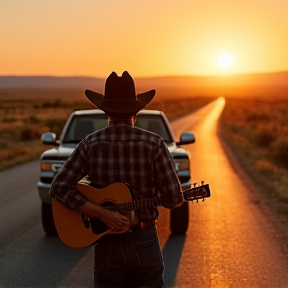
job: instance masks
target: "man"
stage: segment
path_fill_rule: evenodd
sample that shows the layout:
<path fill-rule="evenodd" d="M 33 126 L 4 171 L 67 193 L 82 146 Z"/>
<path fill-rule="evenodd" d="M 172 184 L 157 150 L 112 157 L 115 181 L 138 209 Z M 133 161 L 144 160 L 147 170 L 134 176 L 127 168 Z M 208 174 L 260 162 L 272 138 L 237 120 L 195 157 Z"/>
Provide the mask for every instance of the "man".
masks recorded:
<path fill-rule="evenodd" d="M 155 222 L 159 215 L 157 207 L 150 207 L 142 208 L 136 211 L 139 222 L 135 227 L 131 227 L 129 217 L 94 204 L 87 200 L 75 187 L 78 181 L 87 175 L 93 186 L 103 188 L 113 183 L 120 182 L 127 184 L 136 198 L 141 199 L 156 197 L 161 205 L 169 209 L 173 209 L 181 204 L 183 200 L 180 184 L 175 170 L 173 161 L 165 144 L 160 136 L 151 132 L 135 127 L 136 114 L 152 100 L 155 94 L 155 89 L 136 96 L 134 81 L 126 70 L 120 78 L 113 71 L 106 81 L 104 95 L 88 90 L 84 92 L 91 102 L 108 115 L 108 127 L 95 132 L 89 135 L 80 143 L 54 179 L 50 193 L 53 198 L 71 209 L 87 215 L 91 218 L 98 217 L 113 231 L 119 231 L 128 226 L 132 228 L 126 233 L 108 234 L 100 238 L 95 245 L 94 270 L 94 287 L 162 287 L 164 266 Z"/>

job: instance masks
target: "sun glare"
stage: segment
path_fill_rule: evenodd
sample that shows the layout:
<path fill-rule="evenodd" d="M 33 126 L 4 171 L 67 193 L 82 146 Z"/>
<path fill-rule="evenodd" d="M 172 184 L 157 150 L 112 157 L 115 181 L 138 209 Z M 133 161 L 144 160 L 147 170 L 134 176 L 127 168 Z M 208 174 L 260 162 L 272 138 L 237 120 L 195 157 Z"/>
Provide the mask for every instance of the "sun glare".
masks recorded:
<path fill-rule="evenodd" d="M 220 67 L 224 68 L 228 68 L 232 66 L 234 62 L 234 60 L 231 54 L 227 53 L 223 53 L 219 55 L 218 59 L 218 63 Z"/>

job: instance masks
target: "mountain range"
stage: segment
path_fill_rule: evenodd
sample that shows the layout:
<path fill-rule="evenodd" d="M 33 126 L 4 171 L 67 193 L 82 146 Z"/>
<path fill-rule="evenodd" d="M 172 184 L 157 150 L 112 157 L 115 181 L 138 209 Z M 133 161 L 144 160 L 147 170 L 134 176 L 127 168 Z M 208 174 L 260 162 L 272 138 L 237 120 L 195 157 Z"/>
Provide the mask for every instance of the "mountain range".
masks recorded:
<path fill-rule="evenodd" d="M 215 96 L 288 96 L 288 71 L 283 72 L 250 74 L 239 74 L 215 76 L 169 76 L 157 77 L 135 78 L 136 91 L 139 93 L 152 89 L 156 89 L 158 97 L 164 97 L 168 95 L 182 97 Z M 13 89 L 17 88 L 42 89 L 88 89 L 103 93 L 105 82 L 105 78 L 83 77 L 67 77 L 45 76 L 0 76 L 0 89 Z"/>

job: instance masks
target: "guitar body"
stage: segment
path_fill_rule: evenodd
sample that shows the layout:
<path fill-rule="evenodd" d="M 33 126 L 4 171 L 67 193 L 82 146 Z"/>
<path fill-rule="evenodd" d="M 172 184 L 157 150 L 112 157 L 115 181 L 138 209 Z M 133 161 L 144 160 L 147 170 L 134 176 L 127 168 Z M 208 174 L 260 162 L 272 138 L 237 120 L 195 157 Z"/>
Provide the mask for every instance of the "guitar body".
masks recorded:
<path fill-rule="evenodd" d="M 53 199 L 52 200 L 52 209 L 55 225 L 60 239 L 67 245 L 74 248 L 79 248 L 93 245 L 99 238 L 107 234 L 120 234 L 125 233 L 131 230 L 131 228 L 137 225 L 139 221 L 135 211 L 138 209 L 144 209 L 150 207 L 155 207 L 162 204 L 157 201 L 156 197 L 138 200 L 133 199 L 132 195 L 128 186 L 123 183 L 115 183 L 101 189 L 95 188 L 89 185 L 89 182 L 82 180 L 76 184 L 77 190 L 87 198 L 91 202 L 107 209 L 112 210 L 119 211 L 130 219 L 130 223 L 121 230 L 116 232 L 110 229 L 100 218 L 96 217 L 89 218 L 88 216 L 75 211 L 71 210 L 62 204 Z M 210 189 L 208 184 L 207 185 L 195 186 L 183 192 L 183 196 L 186 201 L 200 200 L 211 196 Z"/>
<path fill-rule="evenodd" d="M 101 237 L 107 234 L 119 234 L 127 232 L 138 223 L 135 211 L 129 211 L 130 221 L 130 225 L 125 227 L 123 230 L 117 232 L 113 231 L 102 221 L 97 217 L 89 219 L 90 218 L 78 212 L 71 210 L 62 204 L 53 199 L 52 200 L 52 208 L 55 225 L 60 239 L 67 245 L 74 248 L 86 247 L 92 245 Z M 128 186 L 122 183 L 115 183 L 101 189 L 94 188 L 84 182 L 79 182 L 76 187 L 78 191 L 82 194 L 91 202 L 100 206 L 113 210 L 117 210 L 115 205 L 130 202 L 133 200 Z"/>

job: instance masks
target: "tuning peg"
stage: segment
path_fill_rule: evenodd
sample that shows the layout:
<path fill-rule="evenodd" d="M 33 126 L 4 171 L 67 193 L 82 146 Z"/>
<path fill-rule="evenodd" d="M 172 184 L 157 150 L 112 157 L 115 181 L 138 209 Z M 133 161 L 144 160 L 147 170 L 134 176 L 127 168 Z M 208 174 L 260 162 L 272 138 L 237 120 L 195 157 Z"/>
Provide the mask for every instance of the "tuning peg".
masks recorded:
<path fill-rule="evenodd" d="M 202 202 L 206 201 L 205 200 L 205 198 L 202 198 Z"/>
<path fill-rule="evenodd" d="M 204 181 L 202 179 L 201 183 L 202 187 L 204 185 Z"/>
<path fill-rule="evenodd" d="M 194 184 L 193 182 L 193 186 L 196 187 L 197 185 L 196 181 Z"/>

